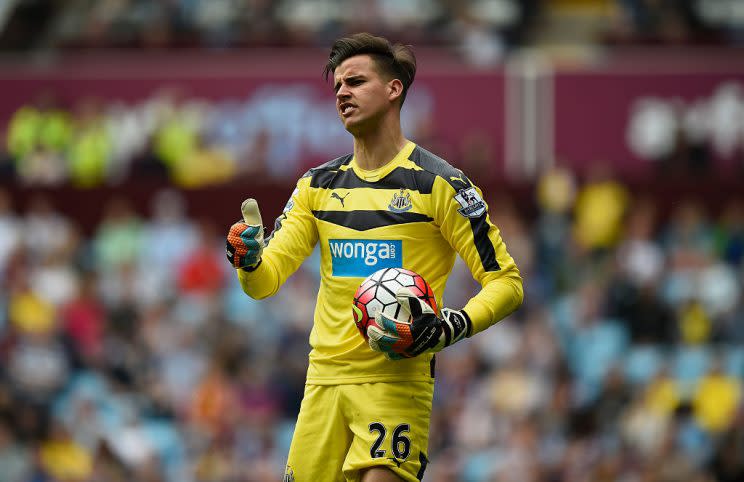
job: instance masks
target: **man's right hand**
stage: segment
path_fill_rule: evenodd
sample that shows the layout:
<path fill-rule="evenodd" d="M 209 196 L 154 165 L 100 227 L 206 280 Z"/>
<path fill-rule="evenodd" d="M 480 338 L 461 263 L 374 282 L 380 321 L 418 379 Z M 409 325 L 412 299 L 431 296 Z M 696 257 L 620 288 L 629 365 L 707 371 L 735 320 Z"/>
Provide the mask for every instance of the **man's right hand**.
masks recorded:
<path fill-rule="evenodd" d="M 226 243 L 226 254 L 228 260 L 235 269 L 241 268 L 255 269 L 260 262 L 262 252 L 264 245 L 264 231 L 259 209 L 255 200 L 251 199 L 246 199 L 242 204 L 241 209 L 243 216 L 243 221 L 236 222 L 231 226 Z"/>

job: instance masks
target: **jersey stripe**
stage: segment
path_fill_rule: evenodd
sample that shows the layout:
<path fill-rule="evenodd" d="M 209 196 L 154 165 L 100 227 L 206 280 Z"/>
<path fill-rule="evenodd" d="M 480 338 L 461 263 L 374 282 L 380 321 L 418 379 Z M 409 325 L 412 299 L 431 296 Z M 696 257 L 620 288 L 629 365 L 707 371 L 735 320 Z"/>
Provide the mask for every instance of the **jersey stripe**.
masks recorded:
<path fill-rule="evenodd" d="M 321 171 L 314 174 L 311 181 L 311 187 L 320 188 L 347 189 L 362 188 L 385 189 L 398 189 L 402 188 L 417 191 L 423 194 L 431 194 L 436 175 L 426 171 L 399 167 L 394 169 L 383 178 L 375 182 L 370 182 L 360 179 L 353 170 L 337 171 Z"/>
<path fill-rule="evenodd" d="M 432 218 L 423 214 L 410 212 L 396 213 L 384 210 L 366 210 L 344 211 L 328 211 L 314 210 L 313 215 L 318 219 L 359 231 L 364 231 L 385 226 L 423 222 L 432 222 Z"/>
<path fill-rule="evenodd" d="M 282 227 L 282 223 L 287 217 L 287 211 L 286 209 L 274 220 L 274 228 L 270 235 L 266 237 L 264 242 L 265 246 L 268 246 L 269 242 L 273 239 L 275 235 Z M 290 195 L 290 201 L 292 198 Z"/>
<path fill-rule="evenodd" d="M 330 187 L 331 184 L 335 177 L 346 171 L 330 170 L 319 170 L 321 171 L 314 172 L 311 179 L 310 186 L 316 188 L 320 187 L 325 188 Z"/>
<path fill-rule="evenodd" d="M 316 179 L 320 179 L 327 183 L 329 183 L 340 169 L 344 168 L 352 160 L 353 156 L 352 153 L 332 160 L 309 170 L 302 177 L 311 177 L 311 187 L 324 187 L 323 184 L 317 185 Z"/>
<path fill-rule="evenodd" d="M 489 228 L 487 221 L 487 216 L 483 215 L 477 218 L 471 218 L 470 222 L 473 234 L 475 245 L 485 271 L 498 271 L 501 269 L 497 260 L 493 244 L 488 236 Z"/>
<path fill-rule="evenodd" d="M 274 228 L 270 235 L 266 238 L 264 244 L 268 247 L 269 242 L 273 239 L 276 233 L 282 228 L 282 224 L 286 217 L 286 213 L 282 212 L 275 220 L 274 224 Z"/>

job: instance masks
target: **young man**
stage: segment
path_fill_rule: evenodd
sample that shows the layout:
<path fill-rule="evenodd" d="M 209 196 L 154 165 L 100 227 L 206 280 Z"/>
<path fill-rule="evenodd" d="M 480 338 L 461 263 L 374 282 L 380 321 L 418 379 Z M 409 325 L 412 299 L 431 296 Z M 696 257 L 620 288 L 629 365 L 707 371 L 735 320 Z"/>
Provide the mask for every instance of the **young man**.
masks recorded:
<path fill-rule="evenodd" d="M 415 75 L 416 63 L 411 49 L 365 33 L 335 41 L 324 73 L 333 78 L 338 116 L 354 138 L 354 152 L 312 169 L 301 178 L 266 244 L 263 239 L 263 228 L 255 201 L 243 203 L 244 221 L 231 226 L 226 249 L 245 293 L 257 299 L 273 295 L 319 243 L 321 251 L 321 282 L 310 341 L 312 347 L 304 397 L 290 449 L 284 480 L 299 482 L 365 481 L 374 482 L 422 480 L 427 463 L 427 449 L 434 377 L 434 352 L 485 329 L 520 307 L 523 297 L 521 276 L 492 222 L 480 191 L 460 171 L 402 136 L 399 112 Z M 378 319 L 384 330 L 369 331 L 369 345 L 358 332 L 352 318 L 352 298 L 361 280 L 382 267 L 371 254 L 383 244 L 388 245 L 385 267 L 403 267 L 421 274 L 430 284 L 439 302 L 458 252 L 483 288 L 460 310 L 442 309 L 439 315 L 405 289 L 397 294 L 404 313 L 400 320 Z M 406 352 L 391 351 L 400 326 L 411 330 L 415 343 Z M 350 242 L 356 249 L 341 249 Z"/>

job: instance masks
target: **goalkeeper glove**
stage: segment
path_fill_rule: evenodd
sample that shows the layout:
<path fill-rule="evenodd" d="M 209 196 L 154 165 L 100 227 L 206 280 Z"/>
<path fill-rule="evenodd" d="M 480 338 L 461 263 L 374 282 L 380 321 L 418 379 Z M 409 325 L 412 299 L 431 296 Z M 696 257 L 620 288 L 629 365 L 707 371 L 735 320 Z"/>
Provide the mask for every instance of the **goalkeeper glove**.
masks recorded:
<path fill-rule="evenodd" d="M 396 295 L 397 300 L 401 307 L 401 315 L 404 321 L 388 316 L 379 311 L 374 315 L 378 326 L 370 325 L 367 330 L 370 346 L 373 350 L 382 352 L 387 358 L 393 360 L 414 357 L 426 352 L 437 352 L 450 345 L 472 334 L 472 324 L 467 314 L 461 310 L 443 309 L 438 317 L 432 307 L 415 295 L 408 288 L 401 288 Z"/>
<path fill-rule="evenodd" d="M 226 242 L 226 254 L 228 260 L 235 269 L 242 268 L 249 270 L 253 270 L 259 265 L 264 244 L 264 237 L 263 226 L 257 202 L 253 199 L 246 199 L 242 204 L 241 209 L 243 216 L 243 221 L 237 222 L 231 226 Z"/>

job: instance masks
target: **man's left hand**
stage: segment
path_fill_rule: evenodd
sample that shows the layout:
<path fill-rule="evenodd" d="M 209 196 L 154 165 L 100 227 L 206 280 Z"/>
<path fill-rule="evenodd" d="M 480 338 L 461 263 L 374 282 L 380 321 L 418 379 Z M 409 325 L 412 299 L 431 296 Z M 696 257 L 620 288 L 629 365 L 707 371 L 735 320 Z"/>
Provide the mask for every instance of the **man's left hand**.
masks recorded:
<path fill-rule="evenodd" d="M 377 326 L 370 325 L 367 330 L 370 346 L 373 350 L 381 352 L 389 359 L 393 360 L 414 357 L 427 352 L 437 352 L 450 345 L 470 335 L 472 331 L 472 324 L 468 316 L 464 311 L 443 308 L 439 317 L 426 302 L 420 299 L 407 288 L 401 288 L 396 295 L 397 300 L 401 307 L 399 319 L 393 318 L 378 311 L 375 316 Z"/>

